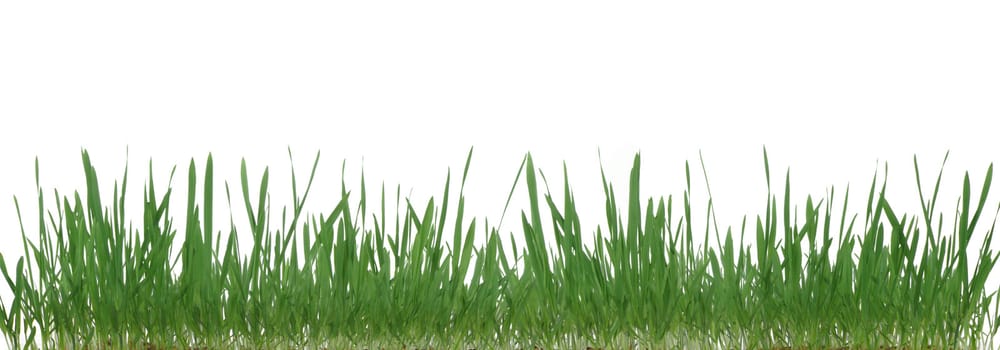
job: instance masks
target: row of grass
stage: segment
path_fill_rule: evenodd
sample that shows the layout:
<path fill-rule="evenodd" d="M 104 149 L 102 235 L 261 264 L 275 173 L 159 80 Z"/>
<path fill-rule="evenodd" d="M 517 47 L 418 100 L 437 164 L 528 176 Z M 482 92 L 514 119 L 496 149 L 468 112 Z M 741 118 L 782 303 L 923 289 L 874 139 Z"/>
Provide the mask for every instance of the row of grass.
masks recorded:
<path fill-rule="evenodd" d="M 359 194 L 352 194 L 342 180 L 340 200 L 327 212 L 307 216 L 302 210 L 316 174 L 319 154 L 303 191 L 292 170 L 293 205 L 278 212 L 269 207 L 267 169 L 253 185 L 244 160 L 235 208 L 244 207 L 252 242 L 237 240 L 236 226 L 220 227 L 213 221 L 216 193 L 211 155 L 200 178 L 193 159 L 189 167 L 186 210 L 176 222 L 169 208 L 173 190 L 157 194 L 151 165 L 140 222 L 125 214 L 128 172 L 113 186 L 112 204 L 103 203 L 97 174 L 86 151 L 82 155 L 87 192 L 49 198 L 38 185 L 38 233 L 30 238 L 21 224 L 24 255 L 11 267 L 0 257 L 0 269 L 14 299 L 0 303 L 0 328 L 11 348 L 98 349 L 237 348 L 520 348 L 683 348 L 768 349 L 781 347 L 832 348 L 976 348 L 988 346 L 998 327 L 996 294 L 985 283 L 999 256 L 988 248 L 996 226 L 981 223 L 992 176 L 991 164 L 980 191 L 974 191 L 967 172 L 950 230 L 946 233 L 944 215 L 936 210 L 942 172 L 931 190 L 920 185 L 920 172 L 914 159 L 922 212 L 912 216 L 894 211 L 876 174 L 867 193 L 867 208 L 863 217 L 848 212 L 848 193 L 830 188 L 822 199 L 806 198 L 804 205 L 793 205 L 787 173 L 780 193 L 772 188 L 766 150 L 763 157 L 768 193 L 762 214 L 733 228 L 692 227 L 695 216 L 714 223 L 710 192 L 705 213 L 691 211 L 691 167 L 686 167 L 687 190 L 679 197 L 644 198 L 640 197 L 640 157 L 636 154 L 628 184 L 628 203 L 617 203 L 615 187 L 602 175 L 607 221 L 594 231 L 583 228 L 564 166 L 562 198 L 553 198 L 544 175 L 526 155 L 510 193 L 525 179 L 529 210 L 520 213 L 520 233 L 504 233 L 465 214 L 464 186 L 472 157 L 471 149 L 455 197 L 450 171 L 441 196 L 421 205 L 381 188 L 380 201 L 369 207 L 363 174 Z M 985 232 L 982 247 L 969 247 L 973 235 Z M 398 214 L 387 219 L 385 207 L 395 205 Z M 228 183 L 225 200 L 232 205 Z M 249 243 L 249 254 L 239 253 Z"/>

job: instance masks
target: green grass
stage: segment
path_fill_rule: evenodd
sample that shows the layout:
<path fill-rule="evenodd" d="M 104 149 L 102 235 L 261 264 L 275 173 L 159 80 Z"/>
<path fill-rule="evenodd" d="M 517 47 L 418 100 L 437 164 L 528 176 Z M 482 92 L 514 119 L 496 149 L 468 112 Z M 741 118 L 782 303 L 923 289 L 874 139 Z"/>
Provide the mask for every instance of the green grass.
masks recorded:
<path fill-rule="evenodd" d="M 248 222 L 250 242 L 238 241 L 235 224 L 213 222 L 216 189 L 211 155 L 200 173 L 193 159 L 189 167 L 185 213 L 169 212 L 172 190 L 157 194 L 151 164 L 140 217 L 125 215 L 128 170 L 112 188 L 112 203 L 102 202 L 97 174 L 86 151 L 83 155 L 86 193 L 49 197 L 37 187 L 38 234 L 28 235 L 21 226 L 24 254 L 14 265 L 0 264 L 14 299 L 0 303 L 0 328 L 11 348 L 140 348 L 149 344 L 159 347 L 262 348 L 587 348 L 771 348 L 788 346 L 820 349 L 841 347 L 988 348 L 998 328 L 996 292 L 985 285 L 999 255 L 988 248 L 996 226 L 983 216 L 992 176 L 992 164 L 981 186 L 973 186 L 967 172 L 951 224 L 937 208 L 941 171 L 931 187 L 924 186 L 914 157 L 922 213 L 895 212 L 876 173 L 868 190 L 865 215 L 848 213 L 848 191 L 829 190 L 822 198 L 793 203 L 788 175 L 776 190 L 764 152 L 768 193 L 762 215 L 720 232 L 715 222 L 710 191 L 704 213 L 693 212 L 690 167 L 686 167 L 687 190 L 679 197 L 643 198 L 640 194 L 640 157 L 636 154 L 628 183 L 628 202 L 616 203 L 616 188 L 603 176 L 607 223 L 594 231 L 583 227 L 564 166 L 562 174 L 563 198 L 552 197 L 544 173 L 536 169 L 530 155 L 524 158 L 510 195 L 526 184 L 529 210 L 507 220 L 519 220 L 519 233 L 500 232 L 488 222 L 466 217 L 464 191 L 472 150 L 458 182 L 449 173 L 441 196 L 418 204 L 382 187 L 376 203 L 368 203 L 363 175 L 358 193 L 343 184 L 339 204 L 316 215 L 302 213 L 319 163 L 318 153 L 305 187 L 292 173 L 293 207 L 275 211 L 269 207 L 267 170 L 252 184 L 244 161 L 238 189 L 225 186 L 226 201 Z M 973 235 L 983 235 L 983 246 L 970 247 Z M 386 207 L 395 206 L 400 214 L 386 218 Z M 714 225 L 692 227 L 697 218 Z M 239 253 L 248 244 L 250 254 Z"/>

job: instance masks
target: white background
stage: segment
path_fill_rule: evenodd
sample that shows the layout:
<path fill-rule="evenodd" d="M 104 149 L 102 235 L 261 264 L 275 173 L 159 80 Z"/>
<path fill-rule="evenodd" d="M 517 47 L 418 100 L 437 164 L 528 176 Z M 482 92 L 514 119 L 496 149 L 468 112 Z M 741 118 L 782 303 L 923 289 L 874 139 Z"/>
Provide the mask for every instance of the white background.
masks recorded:
<path fill-rule="evenodd" d="M 47 200 L 52 203 L 52 187 L 67 193 L 84 187 L 79 151 L 91 150 L 106 197 L 128 161 L 131 171 L 129 204 L 138 207 L 150 157 L 162 191 L 171 167 L 178 164 L 176 213 L 182 212 L 187 162 L 194 156 L 201 172 L 208 152 L 214 153 L 221 230 L 228 221 L 222 181 L 229 181 L 238 201 L 239 160 L 246 156 L 255 183 L 264 166 L 270 165 L 273 206 L 290 204 L 287 146 L 293 148 L 298 174 L 304 182 L 315 151 L 323 151 L 317 183 L 306 210 L 330 211 L 338 197 L 341 162 L 346 160 L 348 185 L 357 192 L 362 163 L 371 194 L 383 180 L 392 195 L 398 183 L 422 207 L 429 196 L 440 196 L 448 166 L 459 176 L 469 146 L 476 146 L 467 189 L 468 213 L 497 222 L 522 156 L 530 150 L 559 195 L 561 162 L 566 161 L 587 228 L 604 222 L 598 151 L 620 194 L 625 194 L 632 154 L 643 152 L 643 196 L 680 195 L 684 187 L 684 160 L 692 161 L 695 207 L 703 213 L 706 197 L 697 155 L 704 154 L 721 226 L 738 225 L 743 216 L 762 213 L 766 189 L 760 148 L 768 146 L 774 185 L 781 185 L 785 169 L 792 168 L 793 199 L 802 205 L 807 195 L 821 196 L 830 185 L 852 185 L 853 208 L 861 210 L 875 168 L 889 162 L 889 196 L 899 211 L 917 213 L 919 205 L 913 180 L 912 157 L 918 155 L 929 183 L 946 151 L 951 151 L 939 206 L 950 216 L 966 169 L 978 188 L 988 165 L 1000 159 L 995 120 L 1000 112 L 1000 5 L 989 2 L 776 1 L 756 2 L 565 2 L 529 1 L 477 2 L 233 2 L 173 1 L 156 4 L 126 1 L 70 3 L 6 2 L 0 6 L 0 247 L 9 267 L 21 254 L 21 238 L 12 196 L 20 198 L 29 238 L 37 230 L 33 159 L 39 156 Z M 518 212 L 526 203 L 522 187 L 502 230 L 518 230 Z M 987 205 L 984 225 L 992 221 L 997 205 L 995 191 Z M 236 208 L 237 225 L 245 225 L 245 213 Z"/>

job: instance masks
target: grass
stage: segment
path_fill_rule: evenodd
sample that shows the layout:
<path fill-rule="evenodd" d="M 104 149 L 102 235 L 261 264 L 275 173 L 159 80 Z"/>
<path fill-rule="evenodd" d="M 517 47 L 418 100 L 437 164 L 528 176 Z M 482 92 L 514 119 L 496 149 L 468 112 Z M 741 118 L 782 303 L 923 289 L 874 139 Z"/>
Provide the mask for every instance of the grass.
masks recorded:
<path fill-rule="evenodd" d="M 47 198 L 39 184 L 37 191 L 39 232 L 30 238 L 21 224 L 24 254 L 13 266 L 0 257 L 0 269 L 14 299 L 0 303 L 0 328 L 11 348 L 101 349 L 232 348 L 568 348 L 661 349 L 684 348 L 907 348 L 976 348 L 992 346 L 1000 303 L 985 283 L 1000 255 L 990 250 L 996 219 L 987 226 L 983 214 L 992 177 L 992 164 L 981 186 L 973 186 L 966 172 L 949 232 L 937 207 L 941 172 L 931 188 L 922 185 L 916 157 L 913 164 L 923 211 L 914 215 L 895 212 L 876 173 L 868 190 L 865 215 L 847 213 L 848 194 L 830 189 L 822 199 L 806 198 L 804 205 L 793 205 L 787 173 L 780 192 L 772 186 L 766 150 L 764 164 L 768 193 L 763 214 L 723 232 L 716 224 L 701 228 L 689 224 L 697 217 L 715 223 L 710 190 L 706 212 L 692 213 L 691 170 L 686 166 L 687 190 L 679 197 L 644 198 L 640 196 L 640 157 L 636 154 L 627 187 L 628 203 L 618 203 L 614 185 L 602 175 L 607 224 L 592 232 L 594 244 L 587 245 L 565 167 L 562 176 L 565 197 L 553 198 L 543 172 L 537 170 L 530 155 L 523 159 L 511 196 L 525 179 L 529 210 L 520 213 L 520 239 L 465 215 L 464 187 L 472 150 L 456 187 L 449 171 L 442 195 L 421 205 L 381 188 L 380 201 L 370 207 L 363 178 L 358 196 L 343 183 L 339 204 L 322 213 L 308 216 L 302 210 L 317 171 L 318 153 L 304 190 L 292 171 L 293 206 L 278 212 L 269 207 L 267 170 L 252 184 L 244 160 L 235 208 L 244 207 L 252 242 L 238 241 L 234 224 L 223 227 L 212 221 L 216 192 L 211 155 L 200 173 L 193 160 L 189 166 L 186 211 L 175 216 L 169 210 L 173 190 L 156 194 L 151 164 L 141 217 L 133 218 L 124 213 L 128 172 L 113 187 L 112 203 L 103 203 L 97 174 L 86 151 L 82 155 L 87 192 Z M 969 247 L 973 234 L 985 234 L 982 247 Z M 387 219 L 385 207 L 394 205 L 399 214 Z M 225 200 L 231 203 L 231 188 L 225 185 Z M 250 254 L 238 253 L 248 243 Z"/>

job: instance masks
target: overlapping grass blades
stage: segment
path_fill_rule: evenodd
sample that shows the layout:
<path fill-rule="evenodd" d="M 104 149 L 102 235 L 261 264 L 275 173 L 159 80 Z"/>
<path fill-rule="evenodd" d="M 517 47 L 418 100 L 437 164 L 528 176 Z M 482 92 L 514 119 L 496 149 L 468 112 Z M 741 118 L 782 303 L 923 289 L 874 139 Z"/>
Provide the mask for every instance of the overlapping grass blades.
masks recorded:
<path fill-rule="evenodd" d="M 690 167 L 686 167 L 687 190 L 679 197 L 647 198 L 640 197 L 640 157 L 636 155 L 628 185 L 628 202 L 620 209 L 613 184 L 602 175 L 607 224 L 585 234 L 565 166 L 562 176 L 564 198 L 553 198 L 544 174 L 527 155 L 515 180 L 526 179 L 529 209 L 520 215 L 521 239 L 465 217 L 464 189 L 472 154 L 471 149 L 461 177 L 457 205 L 450 204 L 452 179 L 449 171 L 439 206 L 433 197 L 423 207 L 402 196 L 397 186 L 394 202 L 382 186 L 377 208 L 369 209 L 363 175 L 357 197 L 342 182 L 340 199 L 329 212 L 306 216 L 302 209 L 314 181 L 319 154 L 302 194 L 292 172 L 292 209 L 275 212 L 269 206 L 267 169 L 254 187 L 243 162 L 240 190 L 252 239 L 250 253 L 242 255 L 234 224 L 221 231 L 212 220 L 215 197 L 212 157 L 207 158 L 200 188 L 195 161 L 190 163 L 184 226 L 177 227 L 169 210 L 172 190 L 158 196 L 151 165 L 144 193 L 141 226 L 135 227 L 124 209 L 128 170 L 114 186 L 111 207 L 103 205 L 96 171 L 83 151 L 86 193 L 63 197 L 54 192 L 55 210 L 47 208 L 43 189 L 38 185 L 39 233 L 31 238 L 21 229 L 24 253 L 11 270 L 1 258 L 0 267 L 14 299 L 0 304 L 0 328 L 12 348 L 162 348 L 194 346 L 217 348 L 384 348 L 417 347 L 452 348 L 744 348 L 805 347 L 817 349 L 844 347 L 974 348 L 987 346 L 998 329 L 996 291 L 985 286 L 999 255 L 988 248 L 996 226 L 981 224 L 992 177 L 991 165 L 977 194 L 966 173 L 951 232 L 944 232 L 944 216 L 936 210 L 941 177 L 940 171 L 932 192 L 925 193 L 914 157 L 922 212 L 914 215 L 895 212 L 877 176 L 872 180 L 863 221 L 848 212 L 848 191 L 829 190 L 821 200 L 806 197 L 803 209 L 793 205 L 787 173 L 782 194 L 772 190 L 769 164 L 764 153 L 768 194 L 763 214 L 723 232 L 715 222 L 709 189 L 704 231 L 694 227 Z M 973 235 L 985 234 L 982 247 L 969 247 Z M 394 204 L 398 213 L 391 224 L 385 213 Z M 226 200 L 232 204 L 229 185 L 225 186 Z"/>

